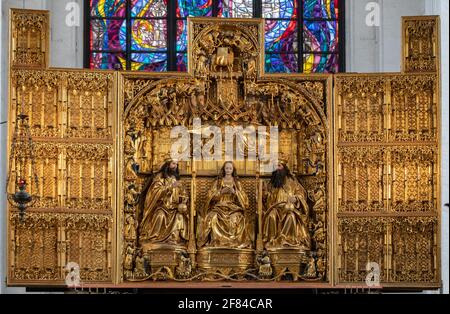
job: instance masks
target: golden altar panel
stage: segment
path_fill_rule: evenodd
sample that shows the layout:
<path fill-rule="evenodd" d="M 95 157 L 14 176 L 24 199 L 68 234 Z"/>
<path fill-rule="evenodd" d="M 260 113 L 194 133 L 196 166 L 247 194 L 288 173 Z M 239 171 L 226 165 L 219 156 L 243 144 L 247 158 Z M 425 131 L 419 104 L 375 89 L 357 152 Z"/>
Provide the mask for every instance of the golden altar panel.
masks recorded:
<path fill-rule="evenodd" d="M 64 284 L 67 275 L 66 266 L 69 262 L 77 263 L 81 266 L 80 278 L 87 282 L 112 282 L 113 226 L 113 176 L 112 101 L 113 77 L 111 73 L 85 73 L 81 71 L 47 70 L 37 70 L 13 68 L 11 74 L 11 89 L 9 115 L 14 124 L 17 115 L 24 113 L 29 116 L 29 124 L 34 142 L 34 168 L 38 177 L 38 191 L 31 185 L 31 192 L 39 198 L 30 210 L 24 223 L 19 222 L 16 210 L 10 207 L 9 214 L 9 248 L 8 253 L 10 265 L 8 280 L 9 284 L 19 284 L 30 281 L 51 284 Z M 21 156 L 9 156 L 9 170 L 13 173 L 17 170 L 16 159 Z M 32 165 L 27 163 L 27 174 L 26 181 L 32 182 L 31 171 Z"/>
<path fill-rule="evenodd" d="M 407 17 L 402 17 L 402 72 L 412 73 L 429 72 L 438 72 L 440 69 L 440 16 L 409 16 Z"/>
<path fill-rule="evenodd" d="M 8 285 L 64 285 L 70 270 L 67 265 L 77 264 L 82 284 L 151 287 L 156 280 L 174 283 L 194 282 L 200 286 L 209 281 L 276 285 L 280 282 L 290 282 L 297 287 L 314 284 L 318 287 L 365 286 L 369 265 L 379 265 L 381 285 L 385 287 L 437 288 L 440 284 L 440 110 L 439 73 L 429 66 L 439 58 L 420 58 L 433 61 L 422 66 L 415 66 L 417 52 L 422 56 L 431 51 L 409 31 L 403 46 L 411 48 L 403 61 L 406 74 L 339 74 L 293 75 L 264 73 L 263 20 L 193 18 L 189 22 L 188 73 L 148 73 L 44 69 L 46 63 L 35 69 L 24 63 L 15 63 L 10 75 L 9 138 L 10 144 L 18 114 L 27 113 L 35 148 L 35 167 L 39 180 L 38 201 L 28 211 L 24 222 L 20 222 L 17 210 L 8 206 Z M 233 147 L 245 157 L 233 162 L 237 174 L 232 183 L 239 201 L 228 205 L 235 214 L 215 225 L 230 231 L 230 221 L 241 221 L 233 227 L 243 231 L 241 240 L 218 245 L 201 237 L 209 218 L 216 223 L 225 210 L 211 200 L 211 194 L 220 183 L 229 188 L 224 178 L 226 141 L 222 140 L 222 157 L 216 160 L 193 159 L 178 162 L 179 178 L 162 176 L 162 165 L 171 165 L 168 157 L 175 139 L 170 137 L 174 127 L 183 127 L 192 137 L 213 127 L 224 135 L 229 127 L 241 127 L 245 132 L 252 127 L 268 127 L 263 133 L 270 147 L 269 126 L 279 129 L 279 163 L 292 171 L 292 191 L 282 211 L 285 225 L 275 235 L 269 232 L 271 212 L 268 206 L 273 174 L 261 168 L 262 160 L 251 160 L 252 139 L 245 133 L 241 144 L 233 137 Z M 180 206 L 152 212 L 153 197 L 158 194 L 158 183 L 171 182 L 166 188 L 178 199 Z M 145 228 L 149 217 L 158 217 L 171 233 L 167 238 L 164 229 L 153 234 Z M 9 156 L 10 171 L 17 171 L 17 156 Z M 288 239 L 292 220 L 296 223 L 296 239 Z M 433 43 L 437 43 L 436 20 L 432 20 Z M 407 18 L 410 30 L 422 19 Z M 43 12 L 21 12 L 37 16 Z M 203 149 L 209 138 L 200 140 Z M 199 118 L 201 125 L 197 130 L 195 118 Z M 195 145 L 188 148 L 190 153 L 195 153 Z"/>
<path fill-rule="evenodd" d="M 335 102 L 336 106 L 335 125 L 336 147 L 335 157 L 336 167 L 337 236 L 338 242 L 336 254 L 337 280 L 341 284 L 364 281 L 367 274 L 366 264 L 375 261 L 380 267 L 380 277 L 382 286 L 421 285 L 439 286 L 439 261 L 440 256 L 439 239 L 439 180 L 440 173 L 439 148 L 439 90 L 438 75 L 430 73 L 419 74 L 336 75 Z M 406 262 L 405 255 L 411 256 Z"/>
<path fill-rule="evenodd" d="M 49 11 L 14 9 L 10 10 L 11 28 L 11 32 L 10 63 L 12 67 L 47 68 L 49 64 L 49 58 L 50 26 Z"/>

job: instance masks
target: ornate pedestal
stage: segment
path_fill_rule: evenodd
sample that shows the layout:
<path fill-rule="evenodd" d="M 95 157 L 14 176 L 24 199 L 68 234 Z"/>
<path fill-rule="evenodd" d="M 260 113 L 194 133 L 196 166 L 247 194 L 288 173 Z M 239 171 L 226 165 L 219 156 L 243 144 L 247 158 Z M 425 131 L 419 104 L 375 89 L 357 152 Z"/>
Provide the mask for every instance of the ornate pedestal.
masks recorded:
<path fill-rule="evenodd" d="M 233 276 L 245 276 L 246 271 L 254 267 L 255 251 L 250 249 L 238 249 L 216 248 L 205 248 L 198 251 L 197 256 L 197 262 L 200 269 L 208 274 L 208 276 L 221 275 L 225 278 Z"/>
<path fill-rule="evenodd" d="M 291 275 L 293 280 L 296 281 L 301 277 L 303 268 L 308 262 L 308 252 L 304 250 L 300 249 L 273 249 L 268 251 L 274 270 L 274 278 L 277 280 L 281 280 L 284 275 Z"/>
<path fill-rule="evenodd" d="M 187 252 L 186 248 L 183 247 L 163 245 L 157 246 L 149 244 L 143 244 L 142 247 L 145 254 L 145 258 L 149 267 L 148 271 L 151 275 L 152 279 L 156 280 L 159 279 L 165 280 L 168 279 L 174 279 L 176 276 L 176 269 L 180 263 L 182 254 L 186 254 Z"/>

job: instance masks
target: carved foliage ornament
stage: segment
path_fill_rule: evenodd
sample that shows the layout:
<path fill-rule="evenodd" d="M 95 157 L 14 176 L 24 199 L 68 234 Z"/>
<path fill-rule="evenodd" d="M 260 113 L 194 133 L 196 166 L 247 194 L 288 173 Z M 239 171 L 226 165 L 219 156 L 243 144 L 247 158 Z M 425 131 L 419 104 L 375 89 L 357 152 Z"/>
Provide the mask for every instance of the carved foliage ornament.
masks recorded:
<path fill-rule="evenodd" d="M 48 31 L 49 25 L 49 16 L 48 11 L 33 11 L 31 12 L 27 10 L 13 9 L 11 12 L 12 37 L 11 35 L 11 63 L 13 67 L 18 66 L 38 68 L 44 68 L 48 66 L 48 61 L 49 35 Z"/>
<path fill-rule="evenodd" d="M 429 16 L 431 17 L 403 17 L 403 24 L 404 49 L 403 53 L 403 70 L 406 72 L 437 72 L 439 65 L 439 17 Z"/>

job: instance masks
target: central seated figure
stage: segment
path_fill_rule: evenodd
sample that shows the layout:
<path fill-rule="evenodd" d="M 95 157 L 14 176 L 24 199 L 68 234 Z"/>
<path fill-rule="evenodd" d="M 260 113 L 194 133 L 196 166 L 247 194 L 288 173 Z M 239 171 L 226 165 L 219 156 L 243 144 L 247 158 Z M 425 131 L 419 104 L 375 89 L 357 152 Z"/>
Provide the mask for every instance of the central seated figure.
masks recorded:
<path fill-rule="evenodd" d="M 202 210 L 199 214 L 197 229 L 197 245 L 199 249 L 204 248 L 252 249 L 252 241 L 253 227 L 250 225 L 247 213 L 249 210 L 249 200 L 238 179 L 236 169 L 233 162 L 225 162 L 221 169 L 219 177 L 213 184 L 208 193 L 205 204 Z"/>

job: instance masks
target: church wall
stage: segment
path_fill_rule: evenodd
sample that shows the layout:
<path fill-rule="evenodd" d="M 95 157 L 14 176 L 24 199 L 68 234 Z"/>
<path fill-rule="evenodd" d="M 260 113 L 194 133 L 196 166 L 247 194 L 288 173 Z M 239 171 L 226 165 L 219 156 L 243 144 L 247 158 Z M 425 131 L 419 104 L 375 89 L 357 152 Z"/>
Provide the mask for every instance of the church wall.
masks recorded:
<path fill-rule="evenodd" d="M 61 1 L 47 1 L 45 8 L 51 12 L 51 24 L 50 63 L 51 67 L 58 67 L 83 68 L 83 37 L 84 33 L 83 28 L 83 0 L 67 0 Z"/>
<path fill-rule="evenodd" d="M 346 71 L 363 73 L 368 72 L 400 72 L 401 48 L 401 16 L 416 16 L 425 14 L 425 3 L 429 0 L 380 0 L 376 1 L 370 0 L 346 0 Z M 375 15 L 374 7 L 379 10 L 379 21 L 378 25 L 370 26 L 366 25 L 366 18 L 373 11 Z"/>

